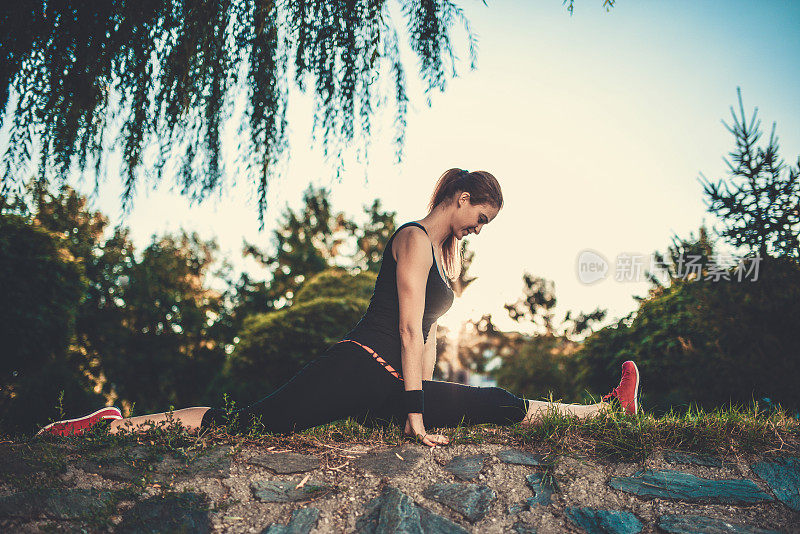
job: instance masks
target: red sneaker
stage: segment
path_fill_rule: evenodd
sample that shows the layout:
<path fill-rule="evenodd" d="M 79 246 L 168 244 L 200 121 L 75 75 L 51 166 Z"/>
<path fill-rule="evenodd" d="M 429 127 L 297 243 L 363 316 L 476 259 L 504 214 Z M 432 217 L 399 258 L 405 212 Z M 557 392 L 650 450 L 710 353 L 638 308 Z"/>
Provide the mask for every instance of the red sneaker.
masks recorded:
<path fill-rule="evenodd" d="M 101 420 L 108 419 L 115 420 L 122 419 L 122 415 L 119 409 L 115 407 L 105 407 L 86 416 L 79 418 L 60 421 L 49 424 L 40 430 L 37 435 L 45 433 L 61 436 L 79 435 L 96 424 Z"/>
<path fill-rule="evenodd" d="M 612 398 L 617 398 L 626 413 L 630 415 L 635 415 L 638 411 L 638 400 L 637 400 L 639 384 L 639 374 L 637 366 L 634 362 L 629 360 L 622 363 L 622 376 L 619 385 L 608 394 L 603 396 L 601 400 L 606 401 Z"/>

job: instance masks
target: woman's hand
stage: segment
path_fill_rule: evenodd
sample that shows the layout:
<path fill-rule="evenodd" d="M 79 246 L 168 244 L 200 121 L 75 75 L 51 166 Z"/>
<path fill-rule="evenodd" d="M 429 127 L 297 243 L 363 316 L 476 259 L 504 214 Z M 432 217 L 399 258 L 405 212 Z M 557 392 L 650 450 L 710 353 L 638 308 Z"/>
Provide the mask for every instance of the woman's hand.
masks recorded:
<path fill-rule="evenodd" d="M 408 413 L 404 433 L 407 435 L 420 439 L 423 444 L 433 448 L 439 445 L 447 445 L 449 442 L 449 438 L 440 434 L 427 434 L 424 427 L 423 418 L 422 414 L 418 413 Z"/>

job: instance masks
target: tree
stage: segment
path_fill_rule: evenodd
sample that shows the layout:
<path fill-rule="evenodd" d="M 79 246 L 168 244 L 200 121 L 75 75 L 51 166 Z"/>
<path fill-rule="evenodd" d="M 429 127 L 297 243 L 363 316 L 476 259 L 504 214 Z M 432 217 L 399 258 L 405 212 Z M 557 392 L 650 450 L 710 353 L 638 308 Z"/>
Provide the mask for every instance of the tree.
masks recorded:
<path fill-rule="evenodd" d="M 556 331 L 551 310 L 555 307 L 556 301 L 554 283 L 550 280 L 534 276 L 527 272 L 523 274 L 524 291 L 524 297 L 513 303 L 503 305 L 513 320 L 520 322 L 526 319 L 544 328 L 544 334 L 548 336 L 554 336 Z M 560 326 L 564 335 L 579 335 L 587 330 L 591 330 L 590 323 L 602 321 L 606 314 L 606 310 L 598 308 L 589 314 L 581 313 L 574 315 L 568 310 Z"/>
<path fill-rule="evenodd" d="M 93 390 L 103 393 L 109 401 L 119 402 L 127 412 L 134 403 L 141 409 L 160 410 L 167 406 L 201 402 L 212 377 L 220 370 L 228 348 L 232 348 L 233 329 L 228 317 L 226 295 L 208 289 L 206 282 L 216 258 L 217 246 L 215 241 L 204 242 L 195 234 L 154 236 L 150 245 L 136 258 L 127 228 L 117 227 L 108 236 L 108 218 L 100 212 L 90 209 L 86 198 L 65 185 L 55 194 L 45 190 L 38 197 L 33 222 L 57 236 L 62 236 L 62 247 L 81 268 L 86 281 L 85 289 L 75 303 L 77 310 L 66 358 L 79 366 Z"/>
<path fill-rule="evenodd" d="M 86 198 L 67 185 L 63 185 L 57 192 L 43 191 L 36 197 L 35 221 L 48 230 L 64 237 L 64 246 L 83 268 L 88 283 L 79 305 L 75 327 L 75 339 L 70 348 L 74 357 L 81 360 L 88 377 L 101 389 L 105 380 L 102 363 L 105 354 L 118 354 L 125 338 L 124 317 L 127 311 L 125 303 L 121 298 L 129 269 L 135 262 L 133 245 L 129 238 L 129 230 L 122 227 L 114 228 L 110 236 L 106 236 L 109 219 L 101 212 L 90 209 Z"/>
<path fill-rule="evenodd" d="M 636 295 L 632 297 L 638 302 L 660 295 L 678 282 L 701 280 L 708 278 L 711 270 L 723 270 L 727 267 L 722 257 L 717 255 L 705 224 L 699 227 L 697 239 L 691 231 L 688 239 L 682 238 L 674 233 L 671 239 L 672 243 L 668 246 L 666 256 L 655 250 L 653 254 L 656 271 L 645 270 L 646 277 L 651 286 L 646 297 Z"/>
<path fill-rule="evenodd" d="M 309 86 L 315 98 L 314 140 L 321 130 L 325 156 L 332 150 L 337 158 L 337 174 L 343 169 L 342 152 L 358 132 L 367 152 L 373 114 L 382 101 L 378 80 L 390 77 L 395 110 L 397 159 L 401 160 L 408 98 L 397 32 L 389 14 L 389 3 L 358 0 L 345 2 L 205 1 L 188 0 L 128 2 L 112 0 L 102 3 L 16 2 L 5 5 L 0 20 L 0 42 L 4 43 L 0 71 L 0 109 L 6 110 L 12 87 L 18 99 L 10 115 L 13 119 L 0 190 L 0 197 L 8 197 L 20 189 L 14 173 L 32 154 L 32 131 L 41 137 L 42 152 L 36 182 L 39 190 L 46 188 L 46 169 L 52 167 L 57 175 L 66 175 L 75 157 L 83 173 L 89 156 L 94 157 L 96 181 L 106 146 L 103 137 L 107 124 L 120 116 L 124 166 L 124 206 L 132 199 L 147 144 L 157 139 L 160 151 L 153 178 L 162 181 L 164 167 L 174 152 L 182 151 L 178 181 L 184 193 L 197 202 L 222 189 L 224 180 L 220 164 L 221 128 L 232 104 L 231 93 L 241 81 L 249 93 L 245 113 L 251 145 L 238 154 L 245 160 L 249 180 L 257 185 L 259 221 L 263 224 L 268 184 L 287 147 L 286 133 L 289 79 L 304 93 Z M 409 40 L 428 99 L 433 90 L 444 91 L 449 77 L 458 75 L 449 32 L 458 20 L 468 33 L 470 68 L 475 69 L 477 42 L 461 9 L 448 0 L 405 3 L 401 5 Z"/>
<path fill-rule="evenodd" d="M 574 9 L 574 0 L 562 0 L 562 5 L 566 5 L 571 17 L 573 15 Z M 608 12 L 614 5 L 614 0 L 603 0 L 603 6 Z"/>
<path fill-rule="evenodd" d="M 120 329 L 115 339 L 115 350 L 108 350 L 101 356 L 101 370 L 107 379 L 103 389 L 117 398 L 128 409 L 135 403 L 138 413 L 162 410 L 171 405 L 178 406 L 219 399 L 205 397 L 209 384 L 222 367 L 226 358 L 228 345 L 232 345 L 233 332 L 225 318 L 226 312 L 224 294 L 207 287 L 218 249 L 216 240 L 204 241 L 195 233 L 189 234 L 183 231 L 177 235 L 154 236 L 149 246 L 141 252 L 141 257 L 125 271 L 126 282 L 118 298 Z"/>
<path fill-rule="evenodd" d="M 460 244 L 461 266 L 461 272 L 456 280 L 452 281 L 451 285 L 454 292 L 457 297 L 460 297 L 470 284 L 471 284 L 478 278 L 469 275 L 469 269 L 474 259 L 475 253 L 474 251 L 469 250 L 469 239 L 462 239 Z"/>
<path fill-rule="evenodd" d="M 779 145 L 775 132 L 775 121 L 766 148 L 756 146 L 761 136 L 760 121 L 756 121 L 757 107 L 748 125 L 739 88 L 737 87 L 741 117 L 740 121 L 731 107 L 734 123 L 733 128 L 722 122 L 735 137 L 736 147 L 729 154 L 734 163 L 724 159 L 729 169 L 728 181 L 719 180 L 717 184 L 712 184 L 701 174 L 709 211 L 718 215 L 726 226 L 720 235 L 736 247 L 746 246 L 751 254 L 757 253 L 763 258 L 768 255 L 785 256 L 800 261 L 800 245 L 798 239 L 800 232 L 800 156 L 796 168 L 786 168 L 783 159 L 778 156 Z"/>
<path fill-rule="evenodd" d="M 0 307 L 0 425 L 7 431 L 29 431 L 59 415 L 55 408 L 61 392 L 64 409 L 80 411 L 91 407 L 100 400 L 93 392 L 85 373 L 84 360 L 68 349 L 73 338 L 78 310 L 87 285 L 83 267 L 65 245 L 66 239 L 63 235 L 48 230 L 28 218 L 15 214 L 0 214 L 0 292 L 3 296 Z"/>
<path fill-rule="evenodd" d="M 598 308 L 592 312 L 575 314 L 568 310 L 559 325 L 554 324 L 552 309 L 556 306 L 555 288 L 553 282 L 526 272 L 523 276 L 524 297 L 504 306 L 511 318 L 518 322 L 528 320 L 543 328 L 544 333 L 531 336 L 515 333 L 497 331 L 491 336 L 483 336 L 494 340 L 497 347 L 489 352 L 489 361 L 484 364 L 499 386 L 524 393 L 532 397 L 541 397 L 549 392 L 565 400 L 577 398 L 575 379 L 575 364 L 573 355 L 581 345 L 570 338 L 591 330 L 592 323 L 602 321 L 606 315 L 606 310 Z M 487 330 L 494 330 L 489 319 L 488 326 Z"/>
<path fill-rule="evenodd" d="M 378 274 L 382 260 L 382 254 L 389 239 L 396 229 L 395 217 L 397 212 L 391 211 L 381 211 L 381 199 L 375 199 L 370 207 L 365 206 L 364 210 L 367 214 L 368 219 L 361 229 L 354 227 L 350 230 L 357 235 L 357 250 L 353 260 L 354 266 Z"/>
<path fill-rule="evenodd" d="M 377 275 L 369 271 L 363 271 L 364 276 L 352 275 L 347 270 L 333 267 L 309 278 L 296 293 L 293 300 L 293 305 L 305 303 L 320 297 L 339 298 L 353 298 L 370 302 Z"/>
<path fill-rule="evenodd" d="M 554 289 L 554 283 L 541 277 L 536 277 L 526 272 L 523 276 L 524 287 L 523 292 L 525 297 L 513 303 L 506 303 L 504 307 L 512 319 L 519 322 L 526 318 L 535 324 L 541 323 L 545 330 L 545 335 L 552 335 L 554 331 L 552 321 L 553 315 L 550 310 L 556 305 L 556 299 Z"/>
<path fill-rule="evenodd" d="M 557 336 L 534 336 L 521 338 L 513 350 L 500 354 L 501 364 L 491 370 L 489 374 L 499 386 L 529 398 L 545 398 L 550 394 L 565 401 L 578 400 L 573 398 L 574 384 L 574 360 L 572 356 L 579 345 L 563 337 Z"/>
<path fill-rule="evenodd" d="M 272 253 L 264 251 L 257 246 L 246 242 L 243 250 L 244 256 L 250 256 L 269 269 L 270 279 L 268 284 L 255 286 L 256 290 L 263 293 L 263 300 L 256 302 L 244 294 L 244 302 L 254 306 L 247 309 L 247 313 L 275 310 L 291 304 L 294 293 L 302 284 L 304 280 L 330 267 L 343 256 L 343 251 L 356 225 L 341 212 L 333 213 L 329 201 L 329 190 L 325 188 L 316 189 L 311 183 L 303 193 L 303 208 L 300 214 L 288 207 L 283 213 L 277 229 L 273 230 Z"/>

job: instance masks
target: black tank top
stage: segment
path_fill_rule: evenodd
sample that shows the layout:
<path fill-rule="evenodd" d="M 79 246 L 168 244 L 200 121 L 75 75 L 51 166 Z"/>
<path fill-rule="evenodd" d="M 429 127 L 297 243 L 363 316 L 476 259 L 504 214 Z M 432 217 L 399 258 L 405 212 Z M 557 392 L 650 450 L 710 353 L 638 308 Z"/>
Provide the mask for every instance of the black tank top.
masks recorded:
<path fill-rule="evenodd" d="M 399 230 L 410 225 L 418 226 L 428 233 L 423 226 L 416 222 L 408 222 L 397 228 L 385 246 L 379 271 L 368 308 L 356 326 L 344 338 L 362 342 L 375 350 L 385 359 L 393 363 L 400 363 L 399 304 L 396 273 L 397 264 L 391 251 L 393 240 Z M 422 321 L 423 340 L 427 343 L 427 336 L 432 324 L 450 308 L 454 300 L 454 293 L 442 277 L 439 271 L 432 244 L 433 263 L 428 275 L 426 288 L 425 305 Z"/>

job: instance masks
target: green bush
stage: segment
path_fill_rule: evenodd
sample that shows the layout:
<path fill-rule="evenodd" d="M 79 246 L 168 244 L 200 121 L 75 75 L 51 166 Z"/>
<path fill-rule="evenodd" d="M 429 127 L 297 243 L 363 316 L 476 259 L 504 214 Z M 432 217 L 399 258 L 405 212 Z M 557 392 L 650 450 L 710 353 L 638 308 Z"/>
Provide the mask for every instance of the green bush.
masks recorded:
<path fill-rule="evenodd" d="M 320 297 L 361 299 L 369 301 L 373 291 L 377 274 L 369 271 L 363 271 L 354 276 L 349 274 L 345 269 L 332 268 L 321 272 L 309 278 L 297 292 L 292 300 L 294 306 Z"/>
<path fill-rule="evenodd" d="M 800 266 L 791 260 L 766 258 L 762 261 L 758 280 L 678 281 L 643 303 L 630 325 L 624 319 L 591 335 L 577 354 L 578 382 L 599 395 L 618 382 L 621 362 L 631 359 L 637 362 L 642 378 L 642 400 L 645 407 L 660 413 L 670 408 L 684 408 L 693 403 L 708 409 L 729 403 L 744 404 L 766 397 L 790 410 L 800 409 L 800 391 L 795 387 L 800 380 L 800 340 L 795 331 L 800 310 Z"/>

